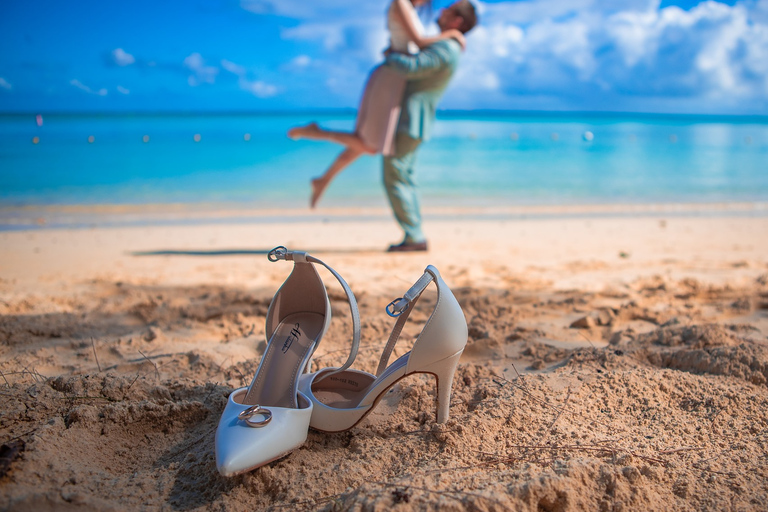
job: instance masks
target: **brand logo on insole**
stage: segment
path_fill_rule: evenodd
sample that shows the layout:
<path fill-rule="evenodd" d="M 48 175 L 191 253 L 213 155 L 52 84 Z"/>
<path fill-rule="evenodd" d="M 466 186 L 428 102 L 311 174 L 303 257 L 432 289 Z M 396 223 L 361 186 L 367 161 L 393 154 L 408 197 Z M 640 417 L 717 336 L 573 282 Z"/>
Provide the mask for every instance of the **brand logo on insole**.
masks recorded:
<path fill-rule="evenodd" d="M 290 332 L 289 336 L 286 339 L 282 347 L 282 353 L 286 353 L 290 348 L 294 341 L 298 341 L 300 334 L 300 323 L 295 323 L 293 328 Z"/>

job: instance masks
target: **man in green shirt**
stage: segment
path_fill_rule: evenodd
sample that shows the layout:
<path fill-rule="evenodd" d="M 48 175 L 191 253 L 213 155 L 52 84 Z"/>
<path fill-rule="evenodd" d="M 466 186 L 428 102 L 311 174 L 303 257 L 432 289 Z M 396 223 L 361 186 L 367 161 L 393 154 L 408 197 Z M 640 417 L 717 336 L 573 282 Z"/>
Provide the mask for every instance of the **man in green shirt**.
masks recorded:
<path fill-rule="evenodd" d="M 414 168 L 417 150 L 421 142 L 430 138 L 438 103 L 456 68 L 462 51 L 459 43 L 454 39 L 443 39 L 429 46 L 416 55 L 393 53 L 387 56 L 386 64 L 406 77 L 408 81 L 405 89 L 395 143 L 395 155 L 383 156 L 383 176 L 385 188 L 395 217 L 405 234 L 402 243 L 390 246 L 388 252 L 427 251 L 428 245 L 423 233 L 418 189 Z M 460 0 L 442 11 L 438 20 L 439 30 L 457 29 L 465 34 L 477 24 L 477 18 L 474 6 L 467 0 Z"/>

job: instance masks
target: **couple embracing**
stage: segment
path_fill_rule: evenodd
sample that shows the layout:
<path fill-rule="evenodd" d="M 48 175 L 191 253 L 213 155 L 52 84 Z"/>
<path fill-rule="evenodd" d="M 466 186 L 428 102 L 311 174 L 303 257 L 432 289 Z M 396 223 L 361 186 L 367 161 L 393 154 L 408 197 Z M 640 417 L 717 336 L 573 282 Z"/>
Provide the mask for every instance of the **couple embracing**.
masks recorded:
<path fill-rule="evenodd" d="M 390 45 L 385 62 L 373 70 L 366 85 L 360 105 L 354 132 L 342 132 L 323 129 L 315 123 L 289 130 L 289 137 L 333 141 L 346 147 L 323 175 L 312 180 L 311 206 L 314 207 L 333 178 L 362 154 L 381 154 L 383 163 L 383 182 L 395 217 L 404 232 L 403 242 L 389 247 L 389 252 L 427 251 L 427 242 L 422 230 L 421 211 L 415 173 L 416 154 L 420 143 L 429 139 L 436 114 L 437 104 L 456 68 L 465 45 L 464 35 L 476 25 L 477 17 L 474 6 L 467 0 L 460 0 L 441 11 L 438 22 L 441 33 L 434 37 L 426 37 L 416 9 L 430 6 L 430 0 L 393 0 L 387 12 L 388 27 L 390 32 Z"/>

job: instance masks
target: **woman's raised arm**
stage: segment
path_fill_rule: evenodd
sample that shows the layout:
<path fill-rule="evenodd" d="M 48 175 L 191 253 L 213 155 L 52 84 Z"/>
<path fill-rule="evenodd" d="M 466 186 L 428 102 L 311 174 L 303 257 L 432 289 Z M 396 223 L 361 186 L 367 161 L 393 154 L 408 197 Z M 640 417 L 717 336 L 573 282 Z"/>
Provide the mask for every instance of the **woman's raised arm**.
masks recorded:
<path fill-rule="evenodd" d="M 414 8 L 410 4 L 410 0 L 395 0 L 394 11 L 399 19 L 406 31 L 409 39 L 415 43 L 421 49 L 422 49 L 438 41 L 450 38 L 456 39 L 462 47 L 462 51 L 466 46 L 466 42 L 463 34 L 459 31 L 455 29 L 450 29 L 436 36 L 426 37 L 421 34 L 411 18 L 408 14 L 408 10 Z"/>

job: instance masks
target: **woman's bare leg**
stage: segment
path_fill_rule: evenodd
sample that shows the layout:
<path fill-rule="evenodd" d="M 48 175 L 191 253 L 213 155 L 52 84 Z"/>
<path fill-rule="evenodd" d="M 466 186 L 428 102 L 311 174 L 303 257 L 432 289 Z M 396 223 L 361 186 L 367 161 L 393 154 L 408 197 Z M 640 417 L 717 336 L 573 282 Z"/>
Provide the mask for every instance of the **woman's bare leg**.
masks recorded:
<path fill-rule="evenodd" d="M 288 132 L 288 136 L 293 139 L 299 139 L 303 138 L 307 139 L 331 141 L 348 147 L 354 149 L 360 153 L 375 154 L 376 151 L 366 146 L 360 138 L 354 133 L 322 129 L 318 124 L 313 122 L 304 126 L 292 128 Z"/>
<path fill-rule="evenodd" d="M 314 208 L 322 195 L 333 179 L 345 168 L 364 153 L 350 147 L 348 147 L 341 152 L 332 164 L 322 176 L 311 180 L 312 193 L 309 207 Z"/>

